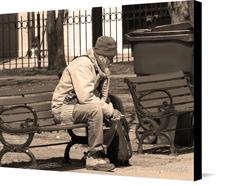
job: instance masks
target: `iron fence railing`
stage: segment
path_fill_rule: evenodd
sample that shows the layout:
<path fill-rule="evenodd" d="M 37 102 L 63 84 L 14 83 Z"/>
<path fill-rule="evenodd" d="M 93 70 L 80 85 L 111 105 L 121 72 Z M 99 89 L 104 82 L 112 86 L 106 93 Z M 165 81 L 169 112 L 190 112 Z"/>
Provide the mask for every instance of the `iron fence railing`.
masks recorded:
<path fill-rule="evenodd" d="M 47 16 L 47 12 L 27 12 L 29 13 L 16 14 L 0 15 L 0 71 L 5 69 L 26 68 L 48 68 L 48 54 L 47 33 L 46 28 Z M 161 20 L 160 24 L 165 24 L 168 20 L 167 8 L 161 6 L 155 7 L 155 9 L 151 5 L 151 9 L 146 8 L 141 11 L 136 9 L 130 10 L 125 7 L 103 8 L 102 11 L 102 25 L 98 25 L 98 27 L 102 27 L 102 31 L 101 35 L 108 35 L 114 37 L 118 44 L 118 49 L 116 57 L 114 58 L 114 62 L 133 61 L 131 46 L 124 38 L 124 34 L 127 32 L 140 27 L 150 14 L 155 15 L 156 11 L 160 16 Z M 63 26 L 64 30 L 64 40 L 65 56 L 67 64 L 75 57 L 84 54 L 87 50 L 93 46 L 93 40 L 92 19 L 93 21 L 92 13 L 92 9 L 87 10 L 66 10 L 65 13 Z"/>

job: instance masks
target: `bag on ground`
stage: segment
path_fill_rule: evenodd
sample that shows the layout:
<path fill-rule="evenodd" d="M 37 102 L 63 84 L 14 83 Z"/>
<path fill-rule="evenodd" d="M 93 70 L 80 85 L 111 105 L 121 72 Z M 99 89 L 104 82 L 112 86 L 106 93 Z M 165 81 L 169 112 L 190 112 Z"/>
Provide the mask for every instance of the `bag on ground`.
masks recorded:
<path fill-rule="evenodd" d="M 129 160 L 132 156 L 132 150 L 129 135 L 129 129 L 128 124 L 125 118 L 123 118 L 119 120 L 112 120 L 111 123 L 111 128 L 114 128 L 115 130 L 113 137 L 110 143 L 107 148 L 107 158 L 109 158 L 111 163 L 112 163 L 116 166 L 129 166 Z"/>

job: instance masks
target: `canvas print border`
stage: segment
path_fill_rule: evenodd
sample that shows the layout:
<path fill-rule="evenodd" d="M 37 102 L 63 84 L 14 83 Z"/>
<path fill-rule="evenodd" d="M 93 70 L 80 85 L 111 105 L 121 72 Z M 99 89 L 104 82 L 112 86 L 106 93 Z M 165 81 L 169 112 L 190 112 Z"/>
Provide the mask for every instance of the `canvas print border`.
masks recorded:
<path fill-rule="evenodd" d="M 135 94 L 131 95 L 132 89 L 129 83 L 135 80 L 135 75 L 140 76 L 160 73 L 167 74 L 163 76 L 163 82 L 166 76 L 172 76 L 171 71 L 165 71 L 165 68 L 161 69 L 153 64 L 147 66 L 151 63 L 149 59 L 154 58 L 160 61 L 165 56 L 170 55 L 170 46 L 167 50 L 168 45 L 183 51 L 184 57 L 191 56 L 191 59 L 184 58 L 183 60 L 189 61 L 185 67 L 179 63 L 176 65 L 164 64 L 169 69 L 176 67 L 175 69 L 184 68 L 185 76 L 179 78 L 189 79 L 188 83 L 194 79 L 194 134 L 194 160 L 190 162 L 189 166 L 193 167 L 191 180 L 196 180 L 201 178 L 201 86 L 201 4 L 195 1 L 194 8 L 194 40 L 194 51 L 187 45 L 190 41 L 190 31 L 186 24 L 181 26 L 186 26 L 183 30 L 183 40 L 179 40 L 179 46 L 170 32 L 171 31 L 177 32 L 178 28 L 161 28 L 156 26 L 167 24 L 171 13 L 164 12 L 159 16 L 153 11 L 139 23 L 137 18 L 139 13 L 141 18 L 141 12 L 138 12 L 138 5 L 124 5 L 119 8 L 95 8 L 91 10 L 94 17 L 87 16 L 89 12 L 80 10 L 70 12 L 64 11 L 59 13 L 63 15 L 65 25 L 64 29 L 68 34 L 64 36 L 63 40 L 67 41 L 70 45 L 66 51 L 62 51 L 66 54 L 65 59 L 68 63 L 78 56 L 82 56 L 84 50 L 89 48 L 88 42 L 92 43 L 92 47 L 96 44 L 98 36 L 103 35 L 109 35 L 114 37 L 118 45 L 117 54 L 114 59 L 115 64 L 110 67 L 113 74 L 111 83 L 112 89 L 111 93 L 121 96 L 125 105 L 130 117 L 128 121 L 129 122 L 133 119 L 134 124 L 143 120 L 140 116 L 133 118 L 131 117 L 138 109 L 135 105 Z M 50 41 L 46 39 L 48 32 L 44 13 L 31 13 L 26 14 L 27 19 L 29 16 L 29 21 L 24 21 L 21 15 L 20 19 L 11 14 L 11 18 L 6 18 L 6 20 L 12 23 L 17 19 L 16 27 L 12 24 L 7 26 L 8 34 L 15 33 L 16 28 L 21 34 L 6 35 L 5 30 L 1 31 L 2 37 L 2 50 L 3 61 L 1 65 L 6 75 L 3 76 L 1 85 L 4 89 L 5 93 L 3 96 L 3 106 L 10 105 L 7 96 L 9 96 L 9 89 L 17 91 L 18 86 L 22 86 L 23 95 L 34 96 L 35 93 L 44 94 L 44 92 L 38 92 L 25 89 L 30 85 L 35 86 L 41 91 L 44 84 L 50 88 L 45 90 L 51 94 L 54 82 L 58 83 L 58 78 L 54 76 L 62 71 L 63 67 L 59 66 L 60 71 L 56 71 L 49 62 L 48 51 L 48 46 Z M 158 174 L 161 170 L 156 170 L 156 176 L 150 175 L 146 177 L 163 178 L 183 179 L 183 176 L 176 177 L 176 168 L 168 166 L 172 161 L 180 161 L 187 158 L 186 153 L 182 158 L 172 157 L 169 158 L 165 156 L 161 157 L 156 155 L 155 161 L 149 160 L 154 166 L 158 163 L 156 159 L 161 159 L 166 162 L 166 166 L 162 170 L 166 172 L 171 169 L 173 176 L 166 176 L 162 174 Z M 142 147 L 140 143 L 142 136 L 142 130 L 147 131 L 159 121 L 154 119 L 154 122 L 148 125 L 147 129 L 144 127 L 131 128 L 130 131 L 134 133 L 134 136 L 130 136 L 131 140 L 137 140 L 137 144 L 132 145 L 133 149 L 136 149 L 135 155 Z M 45 131 L 51 131 L 61 129 L 70 130 L 72 126 L 65 127 L 61 126 L 58 129 L 54 127 L 36 128 L 28 132 L 28 140 L 22 145 L 23 149 L 28 143 L 32 142 L 33 136 L 33 132 L 39 133 Z M 151 52 L 142 56 L 143 52 L 151 47 L 155 50 L 161 46 L 165 50 L 163 55 L 159 52 L 153 56 Z M 150 144 L 155 143 L 153 139 L 156 133 L 149 135 L 147 140 L 143 141 L 143 149 Z M 61 133 L 51 133 L 49 136 L 53 136 L 53 144 L 60 138 L 67 139 L 68 135 L 63 137 Z M 5 141 L 1 131 L 1 139 L 3 139 L 3 145 L 10 147 L 6 151 L 10 150 L 17 151 L 23 151 L 17 147 L 9 145 Z M 141 155 L 137 155 L 136 164 L 141 163 L 143 158 L 147 158 L 148 151 Z M 121 23 L 121 10 L 127 12 L 127 17 L 126 22 Z M 12 80 L 13 75 L 18 73 L 25 75 L 23 79 Z M 159 7 L 155 7 L 150 3 L 144 7 L 141 8 L 146 9 L 157 9 L 159 12 Z M 88 31 L 86 30 L 92 26 L 93 31 L 90 38 L 86 37 Z M 24 152 L 34 160 L 32 153 L 26 148 Z M 48 117 L 45 112 L 47 110 L 43 110 L 38 117 Z M 172 112 L 166 105 L 161 112 Z M 166 150 L 166 154 L 174 153 L 170 144 L 170 151 Z M 146 173 L 141 174 L 133 174 L 135 176 L 145 177 Z M 193 74 L 187 76 L 188 71 L 193 68 Z M 172 38 L 169 43 L 163 39 L 166 37 Z M 130 173 L 126 176 L 132 176 L 132 166 L 129 168 Z M 153 43 L 156 38 L 159 45 L 155 46 Z M 181 47 L 181 42 L 185 42 L 186 47 Z M 23 98 L 12 98 L 20 102 Z M 181 172 L 186 172 L 187 168 L 181 168 Z M 24 69 L 22 71 L 12 70 L 16 68 Z M 20 87 L 20 93 L 12 96 L 22 96 Z M 57 11 L 56 18 L 56 24 L 59 20 Z M 37 73 L 41 73 L 38 79 L 35 78 Z M 130 13 L 133 8 L 136 12 L 131 15 Z M 61 46 L 60 41 L 57 40 L 57 46 Z M 126 83 L 128 83 L 129 87 L 125 84 L 123 78 L 126 78 Z M 51 68 L 50 72 L 46 71 L 46 67 Z M 141 78 L 139 84 L 146 81 Z M 124 173 L 118 171 L 118 175 L 124 175 Z M 126 36 L 118 35 L 122 33 L 127 33 Z M 192 59 L 191 52 L 194 52 L 194 59 Z M 84 150 L 84 145 L 81 147 L 75 147 Z M 50 159 L 49 160 L 58 162 L 60 160 Z M 84 36 L 80 30 L 84 28 Z M 24 28 L 28 34 L 24 36 Z M 11 52 L 7 49 L 15 47 Z M 61 59 L 60 51 L 57 55 L 60 55 L 57 59 Z M 190 66 L 191 60 L 195 67 Z M 22 109 L 30 110 L 29 106 Z M 86 44 L 79 45 L 79 41 Z M 40 146 L 37 144 L 33 144 L 34 147 Z M 73 34 L 78 30 L 78 35 Z M 10 115 L 11 110 L 5 115 Z M 46 138 L 47 136 L 45 135 L 40 138 Z M 147 44 L 147 49 L 145 47 L 143 44 Z M 30 125 L 31 120 L 26 123 Z M 75 163 L 80 163 L 80 167 L 84 166 L 79 162 Z M 98 19 L 103 16 L 105 19 Z M 13 120 L 17 117 L 12 117 L 11 120 Z M 158 19 L 162 17 L 165 16 L 164 19 Z M 37 27 L 33 26 L 33 24 L 37 24 Z M 88 173 L 84 169 L 83 173 Z M 32 125 L 35 123 L 33 118 Z M 114 30 L 117 30 L 114 36 Z M 130 62 L 132 65 L 126 65 Z M 161 77 L 152 77 L 156 79 Z M 152 39 L 149 43 L 150 36 Z M 134 101 L 134 105 L 130 104 Z M 39 163 L 43 163 L 42 159 Z M 113 23 L 118 22 L 118 25 Z M 162 32 L 165 35 L 161 36 Z M 26 82 L 29 84 L 22 84 Z M 27 113 L 29 111 L 22 111 Z M 36 153 L 43 153 L 37 151 Z M 43 96 L 47 99 L 46 95 Z M 60 170 L 63 168 L 61 165 Z M 179 56 L 173 56 L 176 58 Z M 35 113 L 32 111 L 32 115 Z M 32 68 L 32 70 L 27 69 Z"/>

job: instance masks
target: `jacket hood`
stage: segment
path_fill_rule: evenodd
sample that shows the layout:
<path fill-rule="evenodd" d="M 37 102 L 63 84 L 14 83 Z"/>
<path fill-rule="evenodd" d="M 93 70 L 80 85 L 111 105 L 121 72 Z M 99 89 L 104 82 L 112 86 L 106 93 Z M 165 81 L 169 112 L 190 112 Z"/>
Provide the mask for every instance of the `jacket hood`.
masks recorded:
<path fill-rule="evenodd" d="M 107 68 L 104 73 L 99 66 L 95 56 L 94 53 L 94 49 L 92 48 L 88 50 L 87 49 L 87 54 L 94 66 L 96 71 L 101 75 L 99 76 L 106 77 L 110 75 L 110 72 Z"/>

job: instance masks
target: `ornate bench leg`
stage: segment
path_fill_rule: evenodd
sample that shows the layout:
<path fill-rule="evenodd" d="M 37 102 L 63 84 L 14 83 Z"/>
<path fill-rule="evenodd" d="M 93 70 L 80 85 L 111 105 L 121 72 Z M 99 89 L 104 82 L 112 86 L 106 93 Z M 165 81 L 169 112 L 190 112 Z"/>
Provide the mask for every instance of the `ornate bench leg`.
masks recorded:
<path fill-rule="evenodd" d="M 161 132 L 160 135 L 164 136 L 168 141 L 170 145 L 170 155 L 175 156 L 176 154 L 176 149 L 174 143 L 169 135 Z"/>
<path fill-rule="evenodd" d="M 64 154 L 64 159 L 65 163 L 70 163 L 70 157 L 69 153 L 72 146 L 76 144 L 88 144 L 88 137 L 86 136 L 79 136 L 74 133 L 70 128 L 68 131 L 68 132 L 71 138 L 71 140 L 66 146 Z"/>
<path fill-rule="evenodd" d="M 10 151 L 6 148 L 3 148 L 0 152 L 0 166 L 2 166 L 2 159 L 4 155 L 5 154 Z"/>
<path fill-rule="evenodd" d="M 139 154 L 143 153 L 143 140 L 140 140 L 138 144 L 138 153 L 141 153 Z"/>
<path fill-rule="evenodd" d="M 31 158 L 31 167 L 32 169 L 36 169 L 37 167 L 37 162 L 35 157 L 33 153 L 28 149 L 22 149 L 22 154 L 24 152 L 26 154 Z"/>
<path fill-rule="evenodd" d="M 65 163 L 70 163 L 70 157 L 69 153 L 71 148 L 75 143 L 76 145 L 76 142 L 71 140 L 66 146 L 64 154 L 64 159 Z"/>
<path fill-rule="evenodd" d="M 151 131 L 144 131 L 140 139 L 139 138 L 138 149 L 138 153 L 143 153 L 143 144 L 146 137 L 153 134 L 153 132 Z"/>
<path fill-rule="evenodd" d="M 16 149 L 8 148 L 4 146 L 2 150 L 0 152 L 0 166 L 4 165 L 2 163 L 2 159 L 5 154 L 9 152 L 24 153 L 28 155 L 30 157 L 31 161 L 31 167 L 29 167 L 33 169 L 37 168 L 37 162 L 35 157 L 33 153 L 27 148 L 20 149 Z"/>

